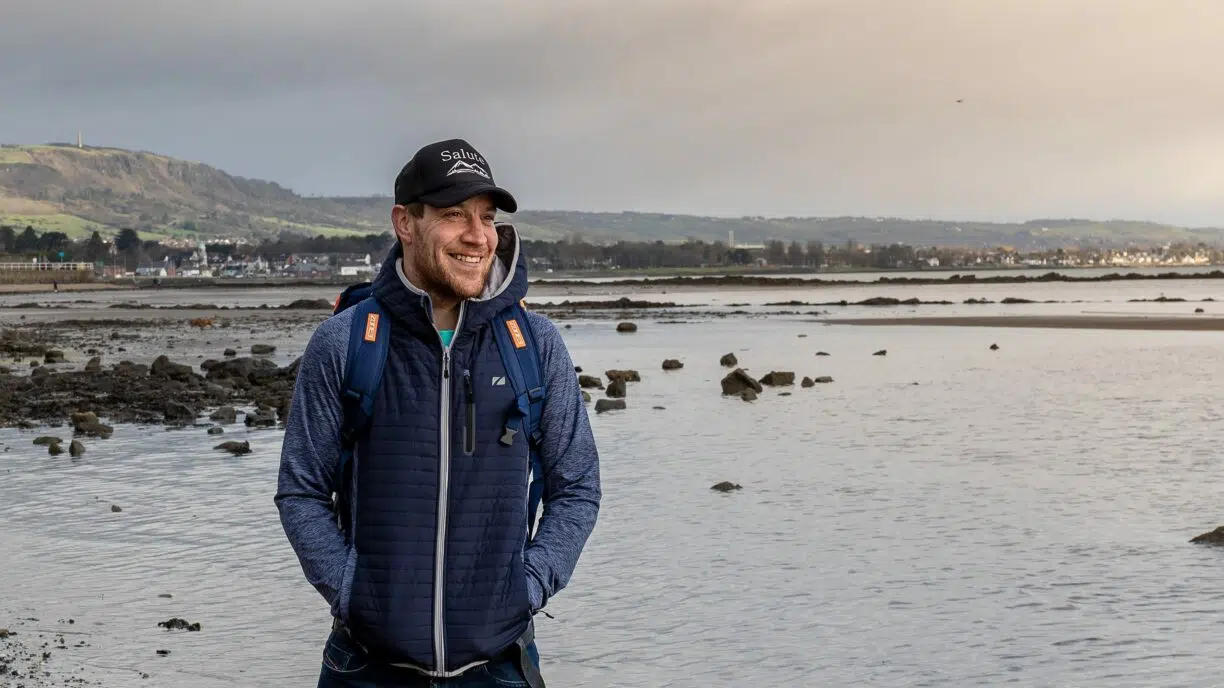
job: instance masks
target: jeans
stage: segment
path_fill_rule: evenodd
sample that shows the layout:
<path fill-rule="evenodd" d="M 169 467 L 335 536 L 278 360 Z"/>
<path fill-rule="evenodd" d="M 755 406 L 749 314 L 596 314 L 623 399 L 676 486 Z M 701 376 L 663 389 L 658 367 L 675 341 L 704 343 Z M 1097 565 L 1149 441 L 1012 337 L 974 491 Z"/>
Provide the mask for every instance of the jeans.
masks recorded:
<path fill-rule="evenodd" d="M 318 688 L 428 688 L 437 687 L 460 688 L 532 688 L 520 667 L 518 647 L 512 647 L 508 653 L 485 664 L 470 669 L 460 676 L 449 678 L 431 678 L 411 669 L 379 664 L 370 661 L 342 630 L 333 630 L 325 645 Z M 530 657 L 526 660 L 538 663 L 538 655 L 533 642 L 529 647 Z"/>

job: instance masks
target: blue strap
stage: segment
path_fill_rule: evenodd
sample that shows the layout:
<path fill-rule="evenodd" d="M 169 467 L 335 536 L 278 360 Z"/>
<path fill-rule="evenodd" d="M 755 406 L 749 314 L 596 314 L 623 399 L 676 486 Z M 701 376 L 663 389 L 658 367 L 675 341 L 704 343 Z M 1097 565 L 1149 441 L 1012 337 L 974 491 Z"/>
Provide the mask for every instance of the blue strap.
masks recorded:
<path fill-rule="evenodd" d="M 546 389 L 540 367 L 538 346 L 521 303 L 516 303 L 500 314 L 493 327 L 498 348 L 510 382 L 516 396 L 512 415 L 518 419 L 518 430 L 513 427 L 513 422 L 509 420 L 500 441 L 509 446 L 519 430 L 525 433 L 530 453 L 531 482 L 529 486 L 528 513 L 529 524 L 528 540 L 534 532 L 537 512 L 542 499 L 545 485 L 539 447 L 542 435 L 540 427 Z"/>
<path fill-rule="evenodd" d="M 349 335 L 345 374 L 341 390 L 341 400 L 343 412 L 340 431 L 341 450 L 335 485 L 337 522 L 348 538 L 351 529 L 347 527 L 351 516 L 348 498 L 352 482 L 352 459 L 357 442 L 368 429 L 372 419 L 376 394 L 380 385 L 389 346 L 389 323 L 377 299 L 371 296 L 353 306 L 353 319 Z"/>

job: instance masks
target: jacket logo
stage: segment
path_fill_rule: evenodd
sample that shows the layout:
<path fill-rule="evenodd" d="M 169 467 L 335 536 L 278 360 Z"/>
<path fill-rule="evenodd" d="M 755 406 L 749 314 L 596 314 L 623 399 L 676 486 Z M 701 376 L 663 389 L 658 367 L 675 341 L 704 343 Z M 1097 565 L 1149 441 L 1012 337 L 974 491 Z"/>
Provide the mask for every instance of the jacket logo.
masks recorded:
<path fill-rule="evenodd" d="M 493 376 L 491 382 L 492 386 L 506 386 L 506 376 Z"/>
<path fill-rule="evenodd" d="M 510 334 L 516 349 L 524 349 L 527 345 L 518 323 L 515 319 L 505 320 L 505 323 Z"/>
<path fill-rule="evenodd" d="M 364 334 L 364 341 L 373 343 L 377 341 L 379 317 L 380 317 L 378 313 L 370 313 L 367 317 L 367 321 Z"/>
<path fill-rule="evenodd" d="M 488 180 L 489 174 L 483 169 L 477 165 L 471 164 L 461 160 L 456 162 L 447 172 L 446 176 L 451 176 L 457 174 L 476 174 Z"/>

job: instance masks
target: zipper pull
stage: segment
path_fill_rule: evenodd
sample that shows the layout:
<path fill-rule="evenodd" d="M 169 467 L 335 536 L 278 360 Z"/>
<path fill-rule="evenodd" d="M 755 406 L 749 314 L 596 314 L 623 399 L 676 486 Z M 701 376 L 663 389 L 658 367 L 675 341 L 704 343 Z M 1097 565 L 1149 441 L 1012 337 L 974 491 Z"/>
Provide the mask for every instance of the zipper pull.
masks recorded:
<path fill-rule="evenodd" d="M 466 401 L 466 409 L 464 429 L 464 445 L 466 454 L 471 455 L 475 449 L 475 412 L 474 395 L 470 370 L 463 370 Z"/>
<path fill-rule="evenodd" d="M 443 366 L 443 379 L 449 379 L 450 359 L 449 355 L 449 351 L 444 351 L 443 356 L 442 362 Z"/>

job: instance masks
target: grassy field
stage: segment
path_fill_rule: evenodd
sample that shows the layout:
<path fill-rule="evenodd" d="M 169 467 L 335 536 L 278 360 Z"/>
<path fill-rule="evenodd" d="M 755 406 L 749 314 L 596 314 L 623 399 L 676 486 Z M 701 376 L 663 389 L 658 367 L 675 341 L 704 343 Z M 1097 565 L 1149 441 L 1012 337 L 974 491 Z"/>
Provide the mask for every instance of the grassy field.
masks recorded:
<path fill-rule="evenodd" d="M 312 236 L 340 237 L 361 236 L 374 233 L 384 233 L 390 231 L 389 222 L 386 228 L 371 227 L 358 229 L 306 224 L 283 220 L 273 217 L 261 217 L 257 219 L 278 225 L 292 231 L 307 233 Z"/>
<path fill-rule="evenodd" d="M 37 233 L 54 232 L 63 232 L 73 241 L 87 238 L 96 230 L 104 238 L 112 238 L 119 233 L 119 229 L 74 216 L 60 213 L 61 214 L 31 215 L 0 215 L 0 225 L 7 225 L 15 227 L 20 231 L 29 226 L 33 227 Z M 168 229 L 165 233 L 140 231 L 138 234 L 142 240 L 162 240 L 176 236 L 179 230 Z"/>

